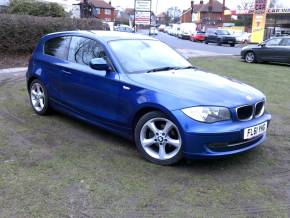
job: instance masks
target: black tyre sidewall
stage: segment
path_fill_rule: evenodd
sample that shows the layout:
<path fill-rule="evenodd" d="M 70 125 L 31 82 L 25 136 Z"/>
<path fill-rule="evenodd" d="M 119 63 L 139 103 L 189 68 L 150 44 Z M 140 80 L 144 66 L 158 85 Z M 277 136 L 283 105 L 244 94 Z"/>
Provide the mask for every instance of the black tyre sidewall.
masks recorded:
<path fill-rule="evenodd" d="M 39 115 L 44 115 L 48 114 L 49 110 L 48 97 L 47 91 L 45 86 L 40 80 L 36 79 L 32 81 L 29 88 L 29 97 L 30 103 L 35 113 L 37 113 Z M 31 89 L 33 85 L 34 84 L 37 83 L 41 85 L 44 92 L 45 99 L 44 103 L 44 107 L 42 111 L 39 111 L 35 110 L 35 109 L 32 103 L 31 98 Z"/>
<path fill-rule="evenodd" d="M 137 122 L 134 133 L 135 142 L 138 150 L 143 157 L 149 161 L 156 164 L 163 165 L 171 165 L 175 164 L 180 161 L 183 157 L 183 143 L 178 153 L 172 158 L 167 160 L 159 160 L 154 158 L 147 154 L 145 150 L 144 150 L 140 141 L 140 133 L 143 126 L 148 120 L 155 118 L 165 118 L 169 120 L 175 124 L 177 128 L 179 128 L 178 125 L 164 114 L 164 113 L 157 111 L 152 111 L 154 112 L 150 112 L 142 116 L 138 122 Z M 178 129 L 180 134 L 180 138 L 181 136 L 182 138 L 180 129 Z M 181 137 L 182 143 L 183 141 Z"/>

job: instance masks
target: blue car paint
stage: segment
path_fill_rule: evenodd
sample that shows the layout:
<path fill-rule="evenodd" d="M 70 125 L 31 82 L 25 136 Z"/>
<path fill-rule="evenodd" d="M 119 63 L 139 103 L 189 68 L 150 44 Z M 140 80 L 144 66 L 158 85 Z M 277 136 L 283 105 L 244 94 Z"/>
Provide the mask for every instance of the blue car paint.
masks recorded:
<path fill-rule="evenodd" d="M 38 78 L 43 82 L 48 91 L 50 106 L 62 112 L 106 129 L 128 139 L 134 139 L 134 125 L 136 121 L 136 116 L 140 111 L 149 109 L 162 111 L 170 117 L 180 129 L 185 158 L 199 158 L 221 156 L 233 154 L 248 150 L 262 143 L 266 138 L 266 133 L 255 141 L 241 148 L 237 147 L 224 151 L 213 151 L 207 146 L 212 143 L 231 143 L 243 141 L 243 129 L 265 122 L 270 122 L 272 116 L 266 112 L 263 116 L 247 121 L 239 121 L 235 115 L 235 107 L 243 105 L 254 104 L 258 101 L 265 100 L 265 96 L 259 91 L 252 87 L 232 79 L 194 69 L 138 74 L 126 74 L 110 49 L 108 43 L 113 40 L 132 39 L 139 39 L 156 40 L 145 36 L 123 33 L 78 31 L 49 34 L 43 37 L 33 53 L 27 72 L 27 82 L 31 81 L 31 78 Z M 43 51 L 44 44 L 47 40 L 59 36 L 81 36 L 95 40 L 102 44 L 113 65 L 113 72 L 108 73 L 94 70 L 89 67 L 45 55 Z M 208 124 L 199 122 L 191 119 L 180 110 L 191 106 L 223 106 L 230 109 L 232 120 Z"/>

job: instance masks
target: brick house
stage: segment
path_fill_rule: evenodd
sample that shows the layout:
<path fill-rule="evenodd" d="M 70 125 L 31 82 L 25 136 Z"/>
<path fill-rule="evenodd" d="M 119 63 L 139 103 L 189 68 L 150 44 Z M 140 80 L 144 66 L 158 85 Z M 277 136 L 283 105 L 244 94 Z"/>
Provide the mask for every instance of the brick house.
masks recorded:
<path fill-rule="evenodd" d="M 182 23 L 184 23 L 193 22 L 199 25 L 201 30 L 202 29 L 206 29 L 210 27 L 218 27 L 222 26 L 224 22 L 228 22 L 232 19 L 230 15 L 225 16 L 224 14 L 224 10 L 228 10 L 228 9 L 225 5 L 225 0 L 223 0 L 223 3 L 220 2 L 216 0 L 209 0 L 207 4 L 203 2 L 205 1 L 201 0 L 196 5 L 194 1 L 191 1 L 191 7 L 183 12 L 180 17 L 181 24 Z"/>
<path fill-rule="evenodd" d="M 115 21 L 115 16 L 114 7 L 112 7 L 111 3 L 108 3 L 102 0 L 81 0 L 80 6 L 81 16 L 82 17 L 88 17 L 84 14 L 86 10 L 85 8 L 86 6 L 86 2 L 90 7 L 90 13 L 92 16 L 97 18 L 108 22 L 112 22 Z"/>

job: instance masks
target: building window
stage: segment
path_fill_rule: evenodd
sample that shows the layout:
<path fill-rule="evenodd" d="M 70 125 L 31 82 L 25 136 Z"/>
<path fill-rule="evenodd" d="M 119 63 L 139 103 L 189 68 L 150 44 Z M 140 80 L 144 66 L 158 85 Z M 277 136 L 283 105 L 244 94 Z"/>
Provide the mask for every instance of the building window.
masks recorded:
<path fill-rule="evenodd" d="M 105 15 L 111 15 L 111 10 L 109 9 L 105 9 Z"/>
<path fill-rule="evenodd" d="M 96 14 L 99 15 L 100 13 L 100 8 L 96 8 L 95 11 L 96 9 Z"/>

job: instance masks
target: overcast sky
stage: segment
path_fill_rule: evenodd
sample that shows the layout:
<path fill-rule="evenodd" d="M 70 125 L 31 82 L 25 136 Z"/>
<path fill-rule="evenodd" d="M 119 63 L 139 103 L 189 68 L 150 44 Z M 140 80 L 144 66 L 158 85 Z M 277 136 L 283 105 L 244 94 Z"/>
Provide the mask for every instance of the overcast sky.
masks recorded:
<path fill-rule="evenodd" d="M 157 13 L 159 13 L 167 10 L 169 7 L 176 6 L 183 10 L 189 8 L 191 0 L 152 0 L 152 8 L 155 13 L 156 11 L 156 5 L 157 7 Z M 113 6 L 115 7 L 120 6 L 123 8 L 133 8 L 134 6 L 134 0 L 111 0 Z M 226 0 L 226 6 L 231 9 L 233 10 L 237 8 L 237 5 L 242 1 L 240 0 Z M 79 0 L 47 0 L 45 1 L 50 1 L 57 2 L 69 5 L 71 5 L 75 3 L 80 2 Z M 286 8 L 290 8 L 290 0 L 275 0 L 281 5 Z M 194 0 L 195 3 L 199 3 L 201 1 L 199 0 Z M 204 4 L 208 2 L 208 0 L 204 0 Z M 109 0 L 104 1 L 109 2 Z M 222 0 L 218 1 L 222 2 Z"/>

